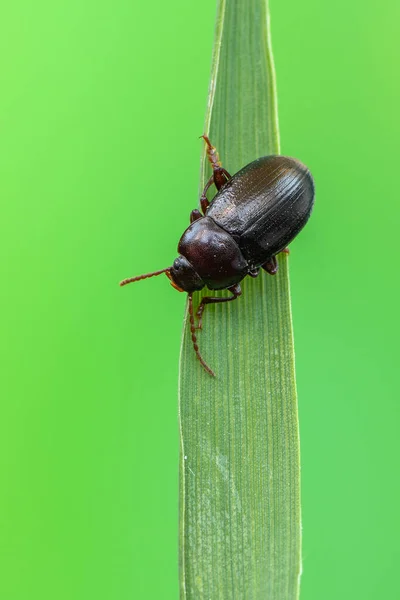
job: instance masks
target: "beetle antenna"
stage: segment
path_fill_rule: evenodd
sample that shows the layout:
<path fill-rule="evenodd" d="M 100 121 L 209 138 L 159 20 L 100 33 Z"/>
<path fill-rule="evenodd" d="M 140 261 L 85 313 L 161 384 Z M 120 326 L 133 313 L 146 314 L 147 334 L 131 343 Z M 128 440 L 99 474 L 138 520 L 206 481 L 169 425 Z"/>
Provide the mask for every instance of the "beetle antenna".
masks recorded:
<path fill-rule="evenodd" d="M 163 273 L 167 273 L 168 274 L 172 267 L 169 267 L 164 269 L 150 273 L 144 274 L 134 277 L 125 279 L 121 281 L 119 285 L 121 286 L 121 287 L 133 282 L 139 281 L 150 277 L 157 276 Z"/>
<path fill-rule="evenodd" d="M 192 294 L 190 292 L 188 295 L 189 311 L 189 315 L 191 335 L 192 340 L 194 349 L 197 357 L 203 367 L 211 376 L 215 377 L 215 374 L 206 363 L 200 354 L 197 342 L 197 338 L 195 332 L 196 330 L 194 321 L 193 306 Z"/>

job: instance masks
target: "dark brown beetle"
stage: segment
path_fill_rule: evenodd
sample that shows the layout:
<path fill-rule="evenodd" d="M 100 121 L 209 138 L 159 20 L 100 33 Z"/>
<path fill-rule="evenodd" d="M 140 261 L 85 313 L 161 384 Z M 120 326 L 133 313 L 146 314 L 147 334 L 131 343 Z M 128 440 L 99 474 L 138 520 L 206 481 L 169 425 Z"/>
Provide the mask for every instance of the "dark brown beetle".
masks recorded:
<path fill-rule="evenodd" d="M 287 246 L 305 225 L 312 211 L 314 200 L 314 181 L 307 167 L 294 158 L 277 155 L 266 156 L 253 161 L 232 176 L 221 166 L 217 152 L 206 135 L 203 135 L 207 148 L 207 153 L 213 172 L 203 191 L 200 201 L 202 213 L 196 209 L 191 212 L 190 225 L 183 234 L 178 245 L 179 256 L 169 268 L 123 280 L 121 286 L 166 272 L 175 290 L 188 292 L 190 326 L 194 349 L 201 364 L 210 375 L 215 375 L 202 358 L 198 348 L 195 330 L 202 328 L 202 316 L 206 304 L 233 301 L 241 295 L 240 281 L 247 275 L 256 277 L 261 267 L 273 276 L 278 270 L 276 255 L 280 252 L 287 251 Z M 193 291 L 200 290 L 205 286 L 211 290 L 228 289 L 233 296 L 227 297 L 206 296 L 202 298 L 196 314 L 199 323 L 195 326 L 192 297 Z M 207 200 L 206 193 L 213 183 L 219 191 L 211 202 Z"/>

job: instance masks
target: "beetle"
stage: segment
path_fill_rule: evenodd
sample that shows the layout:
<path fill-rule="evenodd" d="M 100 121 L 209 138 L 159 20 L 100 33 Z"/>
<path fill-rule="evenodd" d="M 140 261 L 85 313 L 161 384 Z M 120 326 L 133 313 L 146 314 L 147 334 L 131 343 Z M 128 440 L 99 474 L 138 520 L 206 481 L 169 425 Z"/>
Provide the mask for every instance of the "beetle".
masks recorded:
<path fill-rule="evenodd" d="M 276 255 L 281 252 L 288 252 L 287 246 L 297 235 L 309 219 L 314 203 L 314 180 L 308 168 L 296 159 L 279 155 L 264 156 L 253 161 L 232 176 L 222 166 L 216 149 L 211 143 L 207 135 L 203 135 L 208 159 L 212 168 L 212 175 L 207 182 L 200 198 L 201 212 L 195 208 L 190 215 L 190 225 L 183 234 L 178 243 L 179 256 L 174 260 L 173 265 L 161 270 L 126 279 L 120 282 L 121 286 L 165 273 L 176 290 L 188 293 L 188 303 L 191 337 L 196 356 L 209 375 L 216 376 L 200 354 L 195 329 L 202 329 L 203 312 L 207 304 L 234 301 L 241 295 L 240 283 L 246 276 L 257 277 L 261 269 L 274 276 L 279 268 Z M 227 289 L 232 295 L 228 297 L 203 296 L 196 313 L 198 321 L 195 325 L 193 305 L 193 293 L 206 287 L 211 290 Z M 210 203 L 206 194 L 213 183 L 218 191 Z"/>

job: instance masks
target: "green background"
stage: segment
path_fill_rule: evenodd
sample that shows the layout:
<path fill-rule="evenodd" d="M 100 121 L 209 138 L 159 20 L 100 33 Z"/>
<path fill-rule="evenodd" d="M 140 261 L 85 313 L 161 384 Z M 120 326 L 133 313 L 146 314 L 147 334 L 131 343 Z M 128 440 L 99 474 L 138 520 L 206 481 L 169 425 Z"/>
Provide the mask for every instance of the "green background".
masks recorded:
<path fill-rule="evenodd" d="M 185 300 L 162 277 L 120 290 L 119 279 L 168 266 L 175 255 L 177 241 L 197 203 L 199 161 L 214 28 L 215 0 L 157 2 L 86 0 L 28 2 L 17 0 L 0 8 L 0 130 L 1 266 L 0 597 L 5 600 L 81 600 L 176 599 L 178 595 L 177 556 L 177 503 L 178 475 L 177 378 L 181 327 Z M 395 0 L 380 4 L 371 1 L 303 2 L 272 0 L 272 33 L 277 72 L 282 152 L 302 159 L 316 175 L 316 208 L 307 230 L 293 243 L 290 260 L 301 429 L 304 555 L 301 600 L 400 598 L 397 572 L 399 560 L 399 395 L 398 391 L 399 287 L 398 266 L 400 94 L 398 73 L 400 4 Z"/>

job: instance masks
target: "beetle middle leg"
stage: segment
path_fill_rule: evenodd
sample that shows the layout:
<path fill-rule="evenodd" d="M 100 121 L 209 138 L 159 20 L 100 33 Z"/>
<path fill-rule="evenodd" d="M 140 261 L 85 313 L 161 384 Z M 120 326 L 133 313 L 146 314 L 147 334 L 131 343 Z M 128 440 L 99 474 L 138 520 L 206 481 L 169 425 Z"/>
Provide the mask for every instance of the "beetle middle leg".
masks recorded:
<path fill-rule="evenodd" d="M 196 312 L 196 316 L 198 319 L 197 329 L 202 329 L 202 318 L 203 314 L 206 304 L 215 303 L 227 302 L 235 300 L 242 294 L 242 292 L 240 284 L 235 284 L 227 289 L 233 294 L 229 297 L 219 297 L 207 296 L 203 297 Z"/>
<path fill-rule="evenodd" d="M 275 275 L 277 272 L 279 267 L 278 262 L 276 258 L 276 256 L 272 256 L 267 262 L 260 266 L 265 270 L 265 271 L 271 275 Z"/>
<path fill-rule="evenodd" d="M 267 262 L 262 265 L 262 268 L 271 275 L 275 275 L 278 271 L 279 267 L 276 255 L 273 255 Z M 284 248 L 281 252 L 287 254 L 287 256 L 290 252 L 289 248 Z"/>

